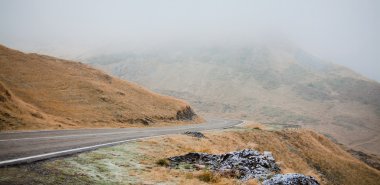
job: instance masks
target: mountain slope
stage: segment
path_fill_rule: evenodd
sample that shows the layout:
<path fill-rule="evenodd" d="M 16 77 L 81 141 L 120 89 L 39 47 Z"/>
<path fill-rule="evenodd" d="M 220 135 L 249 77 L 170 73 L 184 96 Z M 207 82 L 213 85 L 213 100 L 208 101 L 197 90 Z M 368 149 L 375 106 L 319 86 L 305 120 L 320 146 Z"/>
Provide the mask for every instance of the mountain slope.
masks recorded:
<path fill-rule="evenodd" d="M 325 62 L 297 48 L 284 45 L 250 45 L 239 47 L 232 46 L 218 47 L 207 47 L 199 49 L 179 49 L 168 52 L 164 51 L 141 53 L 124 53 L 95 56 L 85 60 L 90 64 L 110 72 L 115 75 L 144 85 L 158 92 L 184 99 L 188 101 L 201 113 L 246 119 L 251 119 L 268 124 L 293 124 L 316 129 L 328 135 L 349 146 L 374 153 L 380 154 L 380 140 L 377 136 L 380 132 L 380 84 L 365 78 L 344 67 Z"/>
<path fill-rule="evenodd" d="M 182 101 L 153 93 L 137 85 L 112 77 L 84 64 L 73 62 L 36 54 L 27 54 L 1 46 L 0 47 L 0 117 L 1 121 L 0 130 L 27 129 L 67 128 L 90 127 L 118 127 L 131 126 L 131 123 L 148 124 L 156 122 L 174 122 L 184 120 L 195 120 L 197 117 L 188 104 Z"/>

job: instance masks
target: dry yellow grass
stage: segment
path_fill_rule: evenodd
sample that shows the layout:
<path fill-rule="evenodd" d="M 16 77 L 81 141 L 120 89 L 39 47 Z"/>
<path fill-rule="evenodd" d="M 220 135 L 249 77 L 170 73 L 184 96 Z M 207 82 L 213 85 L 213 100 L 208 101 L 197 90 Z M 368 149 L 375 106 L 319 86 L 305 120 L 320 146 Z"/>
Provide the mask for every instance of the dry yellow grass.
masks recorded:
<path fill-rule="evenodd" d="M 234 184 L 242 184 L 253 185 L 260 184 L 260 181 L 252 180 L 245 182 L 232 178 L 231 174 L 219 174 L 204 170 L 194 170 L 191 165 L 184 164 L 178 169 L 165 168 L 165 163 L 156 163 L 161 159 L 190 152 L 207 152 L 217 154 L 249 148 L 261 151 L 271 151 L 283 173 L 300 173 L 316 177 L 322 185 L 331 185 L 377 185 L 380 180 L 380 172 L 353 157 L 338 146 L 325 137 L 310 130 L 294 129 L 279 131 L 271 131 L 252 128 L 237 128 L 225 130 L 204 132 L 207 138 L 201 139 L 185 135 L 174 135 L 138 141 L 116 146 L 103 148 L 93 151 L 73 156 L 29 165 L 0 168 L 0 184 L 125 184 L 182 184 L 186 185 L 211 184 L 221 185 Z"/>
<path fill-rule="evenodd" d="M 26 54 L 0 45 L 0 91 L 1 99 L 0 105 L 1 121 L 0 130 L 29 129 L 83 128 L 88 127 L 128 127 L 133 123 L 137 124 L 159 122 L 170 122 L 177 123 L 177 113 L 190 107 L 187 103 L 170 97 L 159 95 L 132 83 L 112 77 L 87 65 L 36 54 Z"/>
<path fill-rule="evenodd" d="M 281 131 L 270 131 L 257 129 L 255 128 L 246 130 L 242 129 L 232 131 L 208 132 L 205 134 L 208 139 L 198 139 L 182 135 L 169 136 L 158 139 L 145 141 L 141 144 L 143 151 L 152 159 L 156 160 L 177 155 L 182 155 L 191 152 L 204 152 L 217 154 L 249 148 L 255 149 L 261 151 L 271 151 L 282 169 L 282 173 L 300 173 L 316 177 L 321 184 L 351 185 L 364 184 L 378 184 L 380 177 L 380 172 L 353 157 L 339 146 L 335 144 L 325 137 L 310 130 L 298 129 L 289 129 Z M 149 172 L 143 174 L 144 178 L 153 178 L 154 182 L 162 181 L 187 182 L 185 184 L 201 184 L 206 182 L 200 181 L 197 177 L 200 172 L 188 172 L 184 173 L 179 170 L 170 170 L 163 167 L 155 167 Z M 217 181 L 207 183 L 220 184 L 230 184 L 243 183 L 230 178 L 222 177 Z M 243 184 L 254 184 L 258 181 L 252 180 Z"/>

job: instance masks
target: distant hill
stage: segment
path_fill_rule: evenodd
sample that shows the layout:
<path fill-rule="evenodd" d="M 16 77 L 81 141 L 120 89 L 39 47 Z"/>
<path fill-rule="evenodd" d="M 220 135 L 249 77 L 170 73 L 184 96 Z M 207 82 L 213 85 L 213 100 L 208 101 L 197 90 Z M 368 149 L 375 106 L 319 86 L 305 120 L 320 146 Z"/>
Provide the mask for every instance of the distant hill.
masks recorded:
<path fill-rule="evenodd" d="M 188 104 L 183 101 L 154 93 L 135 84 L 112 77 L 85 64 L 63 60 L 57 58 L 35 54 L 26 54 L 0 45 L 0 130 L 79 128 L 98 127 L 124 127 L 153 124 L 163 122 L 195 121 L 199 120 Z"/>
<path fill-rule="evenodd" d="M 223 47 L 208 47 L 197 49 L 180 49 L 169 51 L 162 51 L 134 53 L 130 52 L 94 56 L 84 60 L 91 65 L 107 71 L 116 76 L 139 83 L 157 92 L 184 99 L 190 102 L 199 113 L 253 120 L 268 124 L 274 124 L 299 125 L 305 127 L 313 128 L 338 141 L 354 148 L 380 154 L 380 84 L 355 73 L 351 70 L 322 60 L 300 49 L 284 45 L 267 45 L 253 45 L 238 47 L 229 46 Z"/>

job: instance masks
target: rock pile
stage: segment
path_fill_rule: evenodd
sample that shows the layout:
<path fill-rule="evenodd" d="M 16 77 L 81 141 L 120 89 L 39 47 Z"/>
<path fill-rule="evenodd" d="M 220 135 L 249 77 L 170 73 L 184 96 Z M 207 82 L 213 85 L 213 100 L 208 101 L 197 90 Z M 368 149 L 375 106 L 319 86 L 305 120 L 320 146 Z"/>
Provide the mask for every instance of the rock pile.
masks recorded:
<path fill-rule="evenodd" d="M 169 166 L 173 168 L 182 165 L 193 165 L 193 169 L 208 169 L 216 172 L 243 180 L 247 180 L 253 178 L 264 180 L 262 185 L 319 185 L 318 181 L 313 177 L 300 174 L 275 174 L 280 172 L 280 169 L 276 163 L 274 158 L 271 153 L 266 151 L 262 153 L 255 150 L 247 149 L 244 150 L 217 155 L 204 153 L 189 153 L 185 155 L 167 158 L 170 163 Z"/>
<path fill-rule="evenodd" d="M 310 176 L 306 176 L 301 174 L 278 174 L 273 177 L 267 180 L 263 181 L 262 185 L 319 185 L 318 181 L 314 178 Z"/>
<path fill-rule="evenodd" d="M 193 118 L 197 116 L 193 110 L 192 110 L 190 106 L 186 106 L 184 109 L 177 112 L 176 117 L 177 120 L 182 120 L 184 121 L 189 120 L 193 120 Z"/>
<path fill-rule="evenodd" d="M 187 131 L 183 133 L 186 135 L 187 135 L 198 138 L 205 138 L 204 134 L 200 132 L 191 131 Z"/>
<path fill-rule="evenodd" d="M 173 167 L 183 164 L 204 165 L 211 170 L 216 171 L 223 173 L 236 174 L 237 178 L 242 180 L 246 180 L 252 178 L 257 178 L 266 179 L 270 175 L 271 175 L 275 172 L 279 172 L 280 169 L 275 162 L 274 158 L 270 152 L 265 152 L 262 154 L 255 150 L 245 149 L 245 150 L 218 155 L 209 154 L 203 153 L 191 153 L 181 156 L 177 156 L 169 158 L 170 164 Z"/>

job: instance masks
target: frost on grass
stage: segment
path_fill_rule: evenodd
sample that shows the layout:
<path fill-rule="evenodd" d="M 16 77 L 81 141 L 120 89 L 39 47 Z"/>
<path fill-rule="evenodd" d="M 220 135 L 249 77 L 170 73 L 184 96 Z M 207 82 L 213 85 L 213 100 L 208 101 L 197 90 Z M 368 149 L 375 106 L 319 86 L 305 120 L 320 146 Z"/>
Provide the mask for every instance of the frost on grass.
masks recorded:
<path fill-rule="evenodd" d="M 145 157 L 139 152 L 140 150 L 137 143 L 127 143 L 129 144 L 115 146 L 106 148 L 102 148 L 94 151 L 80 154 L 77 156 L 64 159 L 59 163 L 65 163 L 65 167 L 61 169 L 63 171 L 67 173 L 73 174 L 77 174 L 81 175 L 86 176 L 96 182 L 101 183 L 103 182 L 114 183 L 122 182 L 128 184 L 128 183 L 135 184 L 140 180 L 134 176 L 140 172 L 147 167 L 139 162 Z"/>

